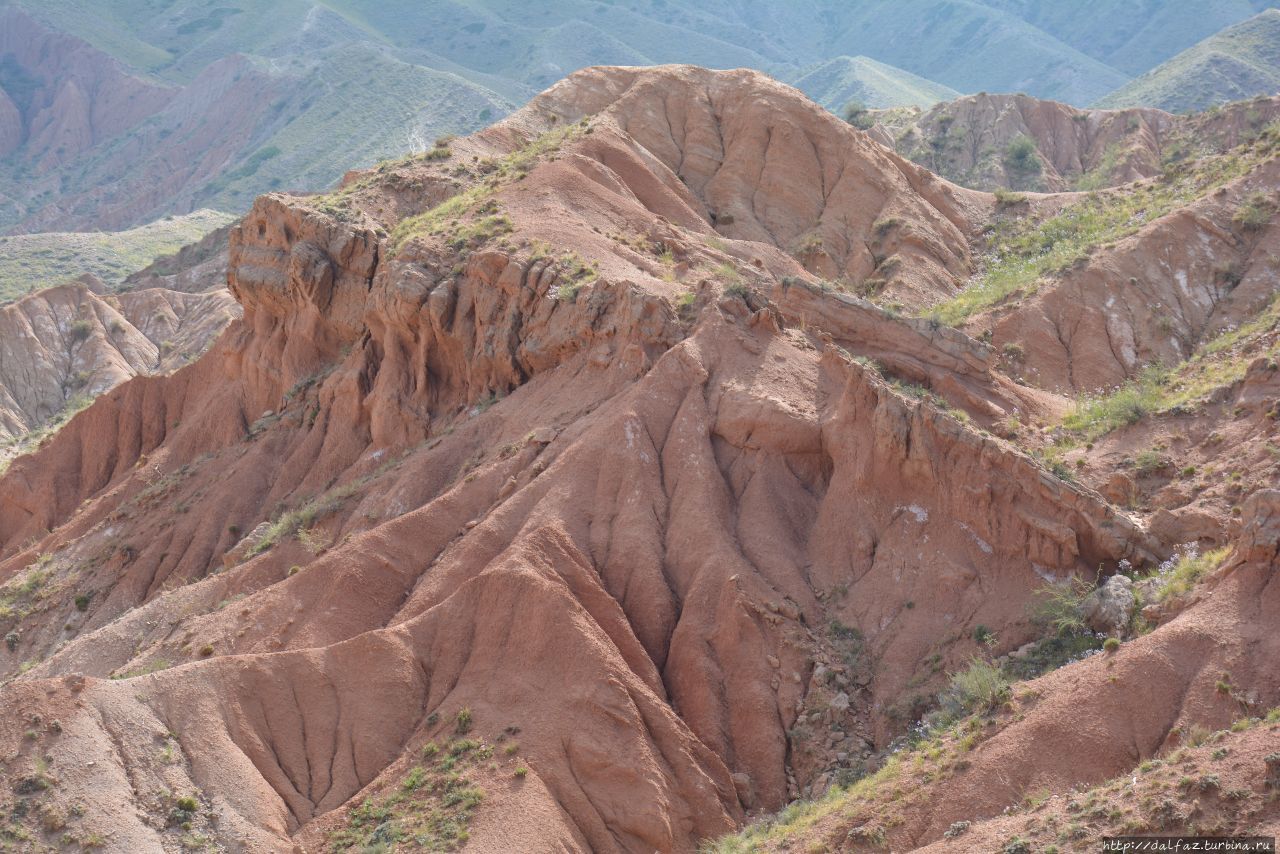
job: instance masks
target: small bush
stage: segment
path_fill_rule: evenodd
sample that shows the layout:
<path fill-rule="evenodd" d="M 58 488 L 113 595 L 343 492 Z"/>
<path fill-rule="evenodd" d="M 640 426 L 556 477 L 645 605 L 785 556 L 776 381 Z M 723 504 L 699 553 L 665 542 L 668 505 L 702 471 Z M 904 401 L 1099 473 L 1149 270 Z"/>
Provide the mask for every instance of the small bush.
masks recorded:
<path fill-rule="evenodd" d="M 1191 544 L 1183 547 L 1159 567 L 1157 577 L 1161 579 L 1161 584 L 1155 595 L 1157 601 L 1162 602 L 1185 595 L 1206 575 L 1220 566 L 1230 552 L 1230 546 L 1200 554 L 1195 546 Z"/>
<path fill-rule="evenodd" d="M 1137 472 L 1142 475 L 1154 474 L 1168 467 L 1168 459 L 1154 449 L 1146 449 L 1138 454 L 1134 462 L 1134 467 Z"/>
<path fill-rule="evenodd" d="M 455 721 L 455 728 L 457 733 L 464 734 L 470 731 L 472 727 L 472 711 L 468 708 L 464 708 L 458 711 Z"/>
<path fill-rule="evenodd" d="M 1275 202 L 1264 193 L 1256 191 L 1247 198 L 1233 216 L 1233 221 L 1243 229 L 1247 231 L 1259 231 L 1270 223 L 1275 212 Z"/>
<path fill-rule="evenodd" d="M 69 334 L 72 341 L 77 343 L 86 340 L 91 334 L 93 327 L 91 322 L 86 319 L 78 319 L 69 326 Z"/>
<path fill-rule="evenodd" d="M 1104 641 L 1103 648 L 1107 653 L 1114 653 L 1119 649 L 1121 644 L 1118 638 L 1110 637 Z"/>
<path fill-rule="evenodd" d="M 938 697 L 939 703 L 937 710 L 930 715 L 930 724 L 935 727 L 945 726 L 971 714 L 989 712 L 1009 698 L 1010 680 L 1001 668 L 983 659 L 975 657 L 965 669 L 954 674 L 949 685 Z"/>
<path fill-rule="evenodd" d="M 1005 151 L 1003 160 L 1005 168 L 1012 180 L 1021 183 L 1029 182 L 1041 174 L 1042 166 L 1038 150 L 1033 140 L 1025 135 L 1019 135 L 1010 142 Z"/>
<path fill-rule="evenodd" d="M 199 808 L 199 804 L 196 798 L 189 796 L 176 798 L 175 807 L 182 812 L 193 813 Z"/>
<path fill-rule="evenodd" d="M 1023 203 L 1028 199 L 1024 193 L 1017 192 L 1001 187 L 994 190 L 994 195 L 998 206 L 1003 207 L 1012 207 Z"/>
<path fill-rule="evenodd" d="M 875 120 L 862 101 L 854 100 L 846 104 L 842 113 L 844 120 L 852 126 L 865 131 L 874 126 Z"/>
<path fill-rule="evenodd" d="M 1069 635 L 1082 632 L 1087 629 L 1081 612 L 1085 598 L 1091 593 L 1090 585 L 1082 579 L 1074 577 L 1064 582 L 1048 584 L 1036 591 L 1030 611 L 1033 621 L 1062 635 Z"/>
<path fill-rule="evenodd" d="M 75 607 L 78 611 L 83 612 L 87 611 L 91 598 L 89 594 L 80 594 L 75 597 L 74 602 Z"/>
<path fill-rule="evenodd" d="M 1138 377 L 1106 395 L 1081 398 L 1062 423 L 1067 429 L 1082 433 L 1091 440 L 1120 427 L 1135 423 L 1158 409 L 1162 405 L 1164 388 L 1170 377 L 1169 371 L 1158 365 L 1148 367 Z"/>

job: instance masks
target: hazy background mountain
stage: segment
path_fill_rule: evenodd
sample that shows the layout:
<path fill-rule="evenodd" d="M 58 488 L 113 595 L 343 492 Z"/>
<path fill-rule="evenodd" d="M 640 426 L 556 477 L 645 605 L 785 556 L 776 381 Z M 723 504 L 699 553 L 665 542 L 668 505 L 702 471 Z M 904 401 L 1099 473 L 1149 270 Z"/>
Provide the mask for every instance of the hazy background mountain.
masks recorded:
<path fill-rule="evenodd" d="M 1280 11 L 1272 9 L 1229 27 L 1170 59 L 1103 99 L 1099 105 L 1110 108 L 1152 106 L 1175 112 L 1200 110 L 1226 102 L 1280 90 Z"/>
<path fill-rule="evenodd" d="M 1179 110 L 1273 90 L 1279 12 L 1246 21 L 1280 0 L 1096 0 L 1084 16 L 1077 5 L 1043 0 L 822 0 L 806 4 L 774 0 L 320 0 L 0 0 L 0 233 L 122 230 L 202 209 L 238 213 L 263 191 L 323 189 L 350 168 L 431 146 L 439 135 L 468 132 L 493 121 L 566 74 L 588 64 L 694 63 L 715 67 L 751 66 L 793 83 L 823 105 L 838 111 L 850 100 L 874 107 L 931 105 L 967 92 L 1020 92 L 1075 104 L 1148 104 Z"/>

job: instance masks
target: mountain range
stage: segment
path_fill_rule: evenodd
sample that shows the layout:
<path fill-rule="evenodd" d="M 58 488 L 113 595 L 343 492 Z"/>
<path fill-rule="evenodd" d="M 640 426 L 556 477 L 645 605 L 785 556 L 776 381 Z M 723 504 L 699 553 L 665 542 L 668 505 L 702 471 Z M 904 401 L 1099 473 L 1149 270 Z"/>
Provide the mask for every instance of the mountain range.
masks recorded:
<path fill-rule="evenodd" d="M 1258 0 L 1208 0 L 1192 3 L 1102 1 L 1086 17 L 1046 0 L 869 0 L 815 3 L 664 0 L 575 0 L 549 5 L 493 0 L 411 2 L 407 0 L 283 0 L 269 4 L 230 1 L 218 6 L 185 0 L 2 0 L 0 18 L 0 231 L 27 232 L 123 229 L 206 207 L 237 214 L 259 193 L 270 189 L 319 190 L 331 185 L 345 169 L 432 148 L 437 138 L 476 129 L 499 118 L 565 74 L 586 65 L 694 62 L 713 67 L 753 67 L 794 83 L 820 103 L 837 112 L 852 100 L 869 107 L 928 105 L 964 93 L 1017 91 L 1083 106 L 1104 97 L 1173 109 L 1184 105 L 1158 93 L 1179 90 L 1180 83 L 1131 82 L 1161 62 L 1201 67 L 1171 57 L 1275 4 Z M 1269 90 L 1273 83 L 1255 60 L 1219 61 L 1222 53 L 1275 38 L 1253 24 L 1250 39 L 1221 37 L 1212 52 L 1215 75 L 1198 89 L 1193 105 Z"/>

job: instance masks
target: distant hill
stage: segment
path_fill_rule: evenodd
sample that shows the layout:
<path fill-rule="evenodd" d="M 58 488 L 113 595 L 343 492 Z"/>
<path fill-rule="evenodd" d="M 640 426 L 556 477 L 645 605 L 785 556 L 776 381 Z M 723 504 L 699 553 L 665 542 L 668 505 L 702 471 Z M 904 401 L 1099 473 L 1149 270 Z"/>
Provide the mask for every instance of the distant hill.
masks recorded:
<path fill-rule="evenodd" d="M 1018 92 L 1077 105 L 1091 104 L 1196 41 L 1246 19 L 1280 0 L 1097 0 L 1088 11 L 1053 0 L 866 0 L 801 4 L 786 0 L 290 0 L 0 0 L 0 233 L 120 229 L 203 208 L 240 212 L 263 190 L 324 190 L 348 168 L 432 147 L 436 137 L 486 126 L 570 72 L 587 65 L 680 63 L 758 69 L 797 85 L 831 110 L 857 99 L 871 106 L 927 106 L 963 93 Z M 1260 86 L 1239 51 L 1195 67 L 1196 73 Z"/>
<path fill-rule="evenodd" d="M 1073 48 L 1127 75 L 1138 75 L 1225 28 L 1268 8 L 1280 7 L 1280 0 L 1108 0 L 1089 0 L 1085 3 L 1056 0 L 983 0 L 983 5 L 1005 10 Z"/>
<path fill-rule="evenodd" d="M 1099 101 L 1098 107 L 1113 108 L 1143 105 L 1158 107 L 1173 112 L 1190 112 L 1258 95 L 1270 95 L 1280 91 L 1280 10 L 1272 9 L 1229 27 L 1160 65 Z"/>
<path fill-rule="evenodd" d="M 856 101 L 869 108 L 882 108 L 896 106 L 910 106 L 929 107 L 938 102 L 959 97 L 960 93 L 950 88 L 894 67 L 863 56 L 853 57 L 842 56 L 828 61 L 793 81 L 794 85 L 817 103 L 838 113 L 847 105 Z"/>
<path fill-rule="evenodd" d="M 109 288 L 121 284 L 127 276 L 141 270 L 158 258 L 174 252 L 235 219 L 231 215 L 209 210 L 203 210 L 179 217 L 171 217 L 121 232 L 71 232 L 0 236 L 0 303 L 11 301 L 31 292 L 63 284 L 85 274 L 94 276 Z"/>
<path fill-rule="evenodd" d="M 292 33 L 299 55 L 260 57 L 231 52 L 228 43 L 208 55 L 211 61 L 188 80 L 190 67 L 158 64 L 156 56 L 133 43 L 99 36 L 98 45 L 117 48 L 119 56 L 110 56 L 75 36 L 56 32 L 19 10 L 0 11 L 0 216 L 0 228 L 27 232 L 126 228 L 171 213 L 186 213 L 206 206 L 227 211 L 243 210 L 259 192 L 277 188 L 319 189 L 331 184 L 353 162 L 360 165 L 430 147 L 437 135 L 474 129 L 506 113 L 513 103 L 481 85 L 445 71 L 406 62 L 374 43 L 358 40 L 339 43 L 340 26 L 321 13 L 311 29 L 300 21 Z M 148 63 L 153 73 L 137 74 L 123 64 L 125 58 Z M 285 46 L 277 40 L 265 46 L 273 51 Z M 193 45 L 191 53 L 209 51 L 207 46 Z"/>

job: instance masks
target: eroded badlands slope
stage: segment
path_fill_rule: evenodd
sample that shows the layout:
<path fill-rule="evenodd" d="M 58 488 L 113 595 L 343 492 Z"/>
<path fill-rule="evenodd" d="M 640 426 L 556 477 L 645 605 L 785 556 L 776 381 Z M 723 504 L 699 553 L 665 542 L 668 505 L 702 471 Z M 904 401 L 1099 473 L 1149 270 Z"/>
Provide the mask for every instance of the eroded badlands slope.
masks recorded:
<path fill-rule="evenodd" d="M 426 155 L 350 176 L 340 191 L 321 197 L 264 196 L 231 235 L 230 287 L 244 311 L 205 356 L 169 377 L 136 378 L 104 396 L 0 480 L 4 722 L 0 726 L 12 836 L 36 846 L 103 837 L 121 850 L 175 850 L 195 838 L 240 851 L 344 850 L 385 841 L 425 849 L 683 851 L 865 766 L 991 637 L 1004 653 L 1038 637 L 1026 605 L 1047 582 L 1157 562 L 1172 548 L 1095 492 L 1057 477 L 988 429 L 1055 418 L 1065 401 L 1001 374 L 993 348 L 934 321 L 905 318 L 843 292 L 866 284 L 914 307 L 949 299 L 975 269 L 974 247 L 997 202 L 937 178 L 757 73 L 670 68 L 584 70 L 503 123 Z M 1179 720 L 1204 669 L 1186 666 L 1168 683 L 1167 726 Z M 913 839 L 925 843 L 936 829 L 918 818 Z"/>

